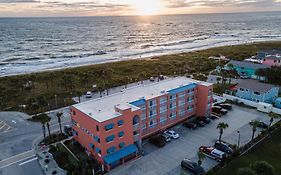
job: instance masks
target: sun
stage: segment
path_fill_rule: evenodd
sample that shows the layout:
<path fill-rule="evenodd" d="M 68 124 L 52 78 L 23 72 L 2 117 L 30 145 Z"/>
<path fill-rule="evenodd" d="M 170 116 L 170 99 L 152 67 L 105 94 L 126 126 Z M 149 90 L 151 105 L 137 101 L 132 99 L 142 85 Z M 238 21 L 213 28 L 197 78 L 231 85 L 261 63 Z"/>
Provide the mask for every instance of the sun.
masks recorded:
<path fill-rule="evenodd" d="M 146 16 L 147 15 L 155 15 L 160 14 L 161 11 L 163 7 L 163 4 L 161 0 L 136 0 L 133 5 L 135 10 L 135 13 L 138 15 Z"/>

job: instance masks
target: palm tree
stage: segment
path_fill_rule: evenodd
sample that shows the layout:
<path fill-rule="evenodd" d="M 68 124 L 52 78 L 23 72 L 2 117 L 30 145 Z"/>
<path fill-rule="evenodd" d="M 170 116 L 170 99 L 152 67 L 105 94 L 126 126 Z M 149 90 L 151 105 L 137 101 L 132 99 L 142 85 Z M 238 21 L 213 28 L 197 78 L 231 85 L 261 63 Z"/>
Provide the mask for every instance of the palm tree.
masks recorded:
<path fill-rule="evenodd" d="M 45 122 L 43 121 L 41 121 L 43 134 L 44 140 L 46 140 L 46 131 Z"/>
<path fill-rule="evenodd" d="M 198 165 L 201 166 L 203 161 L 205 158 L 206 157 L 205 154 L 204 154 L 200 151 L 197 152 L 198 160 Z"/>
<path fill-rule="evenodd" d="M 58 112 L 56 115 L 58 120 L 60 131 L 61 135 L 62 133 L 62 129 L 61 122 L 61 118 L 63 114 L 62 112 Z"/>
<path fill-rule="evenodd" d="M 251 169 L 247 167 L 243 168 L 239 168 L 237 172 L 237 175 L 256 175 L 256 173 Z"/>
<path fill-rule="evenodd" d="M 257 120 L 254 121 L 251 123 L 252 127 L 252 137 L 251 141 L 253 142 L 256 130 L 256 129 L 259 125 L 260 124 L 259 121 L 255 121 Z"/>
<path fill-rule="evenodd" d="M 270 122 L 268 126 L 268 132 L 269 130 L 269 129 L 271 126 L 275 118 L 276 119 L 280 118 L 280 115 L 276 114 L 272 112 L 270 113 L 269 113 L 268 117 L 270 118 Z"/>
<path fill-rule="evenodd" d="M 52 140 L 51 132 L 50 131 L 50 126 L 49 122 L 46 122 L 49 136 L 49 139 Z"/>
<path fill-rule="evenodd" d="M 275 170 L 274 167 L 272 165 L 265 161 L 256 161 L 252 166 L 251 164 L 251 169 L 254 170 L 257 175 L 274 175 L 275 173 L 274 174 Z"/>
<path fill-rule="evenodd" d="M 222 122 L 217 125 L 217 129 L 221 130 L 220 131 L 219 141 L 221 142 L 221 138 L 223 133 L 223 130 L 229 127 L 230 126 L 226 123 Z"/>
<path fill-rule="evenodd" d="M 125 89 L 127 89 L 127 86 L 130 82 L 130 77 L 129 76 L 125 76 Z"/>
<path fill-rule="evenodd" d="M 217 77 L 217 84 L 220 84 L 220 81 L 223 79 L 221 77 Z"/>
<path fill-rule="evenodd" d="M 143 81 L 147 76 L 146 72 L 141 72 L 139 75 L 139 79 L 141 80 L 141 84 L 143 84 Z"/>

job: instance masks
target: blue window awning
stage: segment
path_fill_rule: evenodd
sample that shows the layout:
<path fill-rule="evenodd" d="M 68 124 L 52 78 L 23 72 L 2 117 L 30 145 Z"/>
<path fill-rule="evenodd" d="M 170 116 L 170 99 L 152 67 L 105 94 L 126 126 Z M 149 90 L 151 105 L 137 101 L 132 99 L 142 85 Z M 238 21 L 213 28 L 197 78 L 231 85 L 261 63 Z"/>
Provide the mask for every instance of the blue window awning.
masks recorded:
<path fill-rule="evenodd" d="M 133 145 L 130 145 L 126 147 L 119 150 L 118 151 L 106 156 L 103 158 L 106 164 L 111 164 L 131 154 L 136 152 L 138 149 L 136 145 L 132 144 Z"/>
<path fill-rule="evenodd" d="M 189 89 L 195 88 L 197 85 L 195 83 L 191 83 L 191 84 L 180 87 L 167 91 L 168 93 L 172 95 L 175 94 L 182 92 Z"/>
<path fill-rule="evenodd" d="M 146 102 L 146 100 L 145 99 L 141 99 L 136 101 L 130 102 L 131 105 L 138 106 L 144 105 Z"/>

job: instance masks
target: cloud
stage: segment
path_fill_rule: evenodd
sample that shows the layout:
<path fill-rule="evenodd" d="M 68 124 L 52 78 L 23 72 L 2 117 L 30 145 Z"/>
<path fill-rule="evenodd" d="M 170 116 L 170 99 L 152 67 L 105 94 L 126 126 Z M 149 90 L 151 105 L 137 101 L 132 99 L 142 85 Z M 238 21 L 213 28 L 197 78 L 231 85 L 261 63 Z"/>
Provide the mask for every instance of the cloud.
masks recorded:
<path fill-rule="evenodd" d="M 41 1 L 33 0 L 0 0 L 0 3 L 4 4 L 5 3 L 38 3 Z"/>
<path fill-rule="evenodd" d="M 165 0 L 167 3 L 167 7 L 170 8 L 182 8 L 199 6 L 210 7 L 220 7 L 218 6 L 225 7 L 235 7 L 252 6 L 257 7 L 270 6 L 274 7 L 276 5 L 280 5 L 281 0 Z"/>

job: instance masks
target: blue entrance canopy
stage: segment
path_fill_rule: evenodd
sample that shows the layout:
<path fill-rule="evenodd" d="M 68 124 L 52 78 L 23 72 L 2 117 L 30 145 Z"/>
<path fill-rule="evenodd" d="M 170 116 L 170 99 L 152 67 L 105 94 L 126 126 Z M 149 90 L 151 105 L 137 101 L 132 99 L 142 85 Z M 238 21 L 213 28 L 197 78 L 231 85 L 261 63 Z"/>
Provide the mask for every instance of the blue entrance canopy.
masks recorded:
<path fill-rule="evenodd" d="M 104 160 L 107 164 L 111 164 L 131 154 L 136 152 L 138 149 L 136 145 L 134 144 L 128 146 L 124 148 L 123 148 L 118 151 L 106 156 L 103 158 Z"/>

